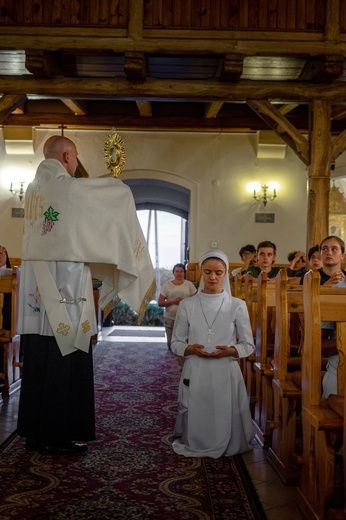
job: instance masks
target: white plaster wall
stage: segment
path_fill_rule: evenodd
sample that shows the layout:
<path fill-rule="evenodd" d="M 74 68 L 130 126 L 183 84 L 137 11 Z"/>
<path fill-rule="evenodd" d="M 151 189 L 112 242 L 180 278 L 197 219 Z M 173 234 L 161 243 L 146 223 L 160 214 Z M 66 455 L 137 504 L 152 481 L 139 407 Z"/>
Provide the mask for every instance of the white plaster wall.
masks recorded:
<path fill-rule="evenodd" d="M 246 243 L 256 244 L 260 241 L 268 239 L 276 243 L 278 250 L 277 262 L 287 262 L 287 253 L 295 249 L 305 249 L 306 238 L 307 196 L 307 168 L 287 146 L 285 159 L 259 159 L 256 154 L 257 134 L 159 133 L 121 132 L 126 151 L 126 164 L 121 179 L 151 177 L 177 183 L 191 190 L 191 261 L 197 261 L 202 253 L 210 247 L 210 242 L 215 241 L 228 255 L 231 261 L 239 261 L 238 250 Z M 46 139 L 57 132 L 37 129 L 34 141 L 35 155 L 6 155 L 4 146 L 0 139 L 0 215 L 1 221 L 0 242 L 6 246 L 13 257 L 20 256 L 23 219 L 11 218 L 11 208 L 20 206 L 18 197 L 10 195 L 9 188 L 11 182 L 30 181 L 39 162 L 43 159 L 42 148 Z M 74 140 L 78 148 L 79 158 L 91 177 L 99 177 L 107 174 L 103 156 L 103 145 L 109 131 L 65 131 L 65 136 Z M 255 202 L 246 190 L 246 183 L 257 180 L 263 184 L 272 181 L 279 182 L 278 197 L 265 208 L 261 202 Z M 275 224 L 255 224 L 255 212 L 275 213 Z"/>

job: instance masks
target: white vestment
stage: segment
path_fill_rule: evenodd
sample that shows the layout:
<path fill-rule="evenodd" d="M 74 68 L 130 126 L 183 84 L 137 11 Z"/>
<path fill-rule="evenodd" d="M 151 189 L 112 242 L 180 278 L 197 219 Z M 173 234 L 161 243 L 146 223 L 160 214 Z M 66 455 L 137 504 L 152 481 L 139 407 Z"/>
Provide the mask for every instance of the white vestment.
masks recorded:
<path fill-rule="evenodd" d="M 254 435 L 252 420 L 244 380 L 237 360 L 233 357 L 226 357 L 218 359 L 206 358 L 192 355 L 185 357 L 179 388 L 179 409 L 175 429 L 176 439 L 173 443 L 173 448 L 176 453 L 189 457 L 209 457 L 216 458 L 226 455 L 234 455 L 250 450 L 249 443 Z M 218 294 L 199 293 L 182 301 L 179 305 L 172 337 L 171 350 L 179 356 L 183 356 L 187 345 L 196 343 L 204 345 L 207 351 L 211 352 L 215 350 L 215 346 L 235 346 L 241 359 L 253 353 L 255 348 L 247 309 L 244 301 L 234 297 L 224 291 Z M 210 327 L 213 334 L 207 335 Z"/>
<path fill-rule="evenodd" d="M 116 298 L 121 298 L 141 317 L 155 290 L 154 272 L 143 234 L 138 221 L 131 191 L 120 179 L 108 178 L 80 179 L 71 177 L 58 160 L 48 158 L 39 165 L 35 178 L 26 191 L 25 200 L 25 214 L 19 306 L 18 333 L 22 334 L 33 333 L 55 336 L 63 354 L 73 352 L 75 348 L 85 348 L 74 344 L 78 330 L 89 337 L 96 332 L 94 302 L 90 295 L 91 275 L 102 282 L 99 303 L 102 310 Z M 52 317 L 64 309 L 64 319 L 52 327 L 48 306 Z M 70 345 L 63 349 L 58 340 L 66 340 L 66 336 L 71 337 Z M 48 297 L 52 297 L 52 302 L 47 302 Z"/>

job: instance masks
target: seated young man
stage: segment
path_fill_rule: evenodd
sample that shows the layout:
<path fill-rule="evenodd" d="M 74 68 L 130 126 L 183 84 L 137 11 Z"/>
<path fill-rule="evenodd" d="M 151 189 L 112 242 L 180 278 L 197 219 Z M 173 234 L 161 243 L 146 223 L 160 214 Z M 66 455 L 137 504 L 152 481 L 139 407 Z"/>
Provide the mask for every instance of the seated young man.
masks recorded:
<path fill-rule="evenodd" d="M 288 254 L 287 258 L 289 262 L 289 266 L 287 269 L 287 273 L 289 277 L 297 277 L 301 276 L 306 273 L 306 253 L 299 251 L 294 251 Z"/>
<path fill-rule="evenodd" d="M 318 269 L 322 268 L 322 262 L 321 257 L 320 246 L 319 245 L 315 245 L 309 249 L 308 253 L 309 269 L 315 270 Z"/>
<path fill-rule="evenodd" d="M 257 261 L 256 254 L 256 250 L 255 246 L 251 244 L 246 244 L 248 245 L 243 246 L 239 251 L 240 258 L 243 263 L 243 265 L 239 267 L 232 270 L 232 276 L 235 277 L 240 273 L 244 273 L 250 265 L 256 265 Z"/>
<path fill-rule="evenodd" d="M 276 246 L 273 242 L 269 241 L 263 241 L 258 244 L 257 249 L 257 266 L 249 266 L 245 273 L 251 273 L 253 277 L 257 278 L 261 272 L 266 272 L 269 279 L 270 278 L 275 278 L 280 271 L 280 267 L 275 267 L 273 266 L 276 260 Z"/>

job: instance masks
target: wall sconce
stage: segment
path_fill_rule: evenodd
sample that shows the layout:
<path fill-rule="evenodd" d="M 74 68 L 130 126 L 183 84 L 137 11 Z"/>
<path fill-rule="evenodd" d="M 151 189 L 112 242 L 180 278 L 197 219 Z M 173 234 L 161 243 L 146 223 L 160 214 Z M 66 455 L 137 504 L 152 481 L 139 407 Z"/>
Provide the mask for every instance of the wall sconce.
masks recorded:
<path fill-rule="evenodd" d="M 25 181 L 21 181 L 20 184 L 20 188 L 18 189 L 13 189 L 13 183 L 11 182 L 10 190 L 9 191 L 14 195 L 18 194 L 20 202 L 22 202 L 23 199 L 25 194 L 24 189 L 24 187 Z"/>
<path fill-rule="evenodd" d="M 263 201 L 263 205 L 266 206 L 268 201 L 273 201 L 277 196 L 278 184 L 274 182 L 271 182 L 267 184 L 262 185 L 256 182 L 247 184 L 247 191 L 253 194 L 253 198 L 257 201 Z"/>

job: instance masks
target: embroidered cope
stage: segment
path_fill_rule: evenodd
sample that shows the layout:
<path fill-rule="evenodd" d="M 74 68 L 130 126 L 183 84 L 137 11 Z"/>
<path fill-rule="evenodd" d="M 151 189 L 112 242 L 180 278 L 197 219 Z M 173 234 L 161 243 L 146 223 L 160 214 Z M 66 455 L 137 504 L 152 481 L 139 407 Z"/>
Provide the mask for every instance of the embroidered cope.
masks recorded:
<path fill-rule="evenodd" d="M 79 326 L 82 335 L 92 336 L 96 330 L 94 304 L 92 293 L 88 292 L 92 277 L 102 281 L 102 287 L 100 291 L 99 305 L 103 310 L 116 299 L 122 299 L 142 318 L 146 307 L 155 292 L 155 277 L 147 246 L 137 216 L 131 191 L 120 179 L 108 178 L 77 179 L 71 177 L 56 159 L 46 159 L 39 165 L 35 178 L 26 191 L 25 202 L 25 216 L 22 257 L 22 272 L 24 283 L 20 285 L 19 334 L 34 333 L 54 335 L 58 342 L 70 334 L 72 343 L 65 349 L 73 351 Z M 63 269 L 75 269 L 75 287 L 64 287 Z M 63 319 L 52 326 L 49 311 L 52 317 L 62 306 L 65 310 Z M 54 293 L 51 312 L 46 299 Z M 55 284 L 55 292 L 51 282 L 51 276 Z"/>

